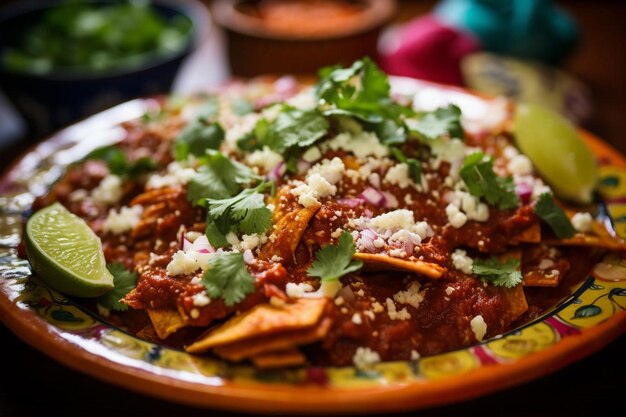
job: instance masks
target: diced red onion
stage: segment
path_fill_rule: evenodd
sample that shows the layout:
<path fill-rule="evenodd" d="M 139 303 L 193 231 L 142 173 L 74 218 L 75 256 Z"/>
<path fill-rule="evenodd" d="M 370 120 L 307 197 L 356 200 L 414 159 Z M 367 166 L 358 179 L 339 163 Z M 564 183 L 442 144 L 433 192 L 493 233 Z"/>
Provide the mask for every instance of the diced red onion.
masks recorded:
<path fill-rule="evenodd" d="M 301 175 L 305 173 L 310 169 L 311 165 L 312 164 L 308 162 L 303 159 L 299 159 L 297 162 L 296 166 L 297 172 L 300 176 Z"/>
<path fill-rule="evenodd" d="M 407 255 L 407 256 L 411 256 L 413 254 L 415 246 L 414 241 L 413 243 L 412 239 L 408 239 L 404 244 L 404 249 Z"/>
<path fill-rule="evenodd" d="M 275 91 L 279 94 L 283 96 L 289 96 L 293 95 L 296 91 L 298 85 L 296 79 L 292 76 L 283 76 L 276 80 L 274 84 Z"/>
<path fill-rule="evenodd" d="M 384 208 L 397 208 L 398 206 L 398 201 L 396 197 L 392 194 L 388 192 L 382 192 L 385 198 Z"/>
<path fill-rule="evenodd" d="M 373 216 L 373 212 L 369 209 L 365 209 L 363 212 L 363 217 L 370 218 Z"/>
<path fill-rule="evenodd" d="M 209 242 L 207 236 L 205 235 L 201 235 L 203 236 L 198 237 L 193 243 L 190 248 L 190 250 L 195 251 L 201 253 L 213 253 L 216 251 L 215 250 Z"/>
<path fill-rule="evenodd" d="M 380 188 L 381 184 L 380 175 L 376 174 L 378 173 L 372 173 L 368 178 L 370 183 L 376 188 Z"/>
<path fill-rule="evenodd" d="M 184 251 L 188 251 L 192 246 L 192 242 L 188 240 L 184 237 L 183 236 L 182 250 Z"/>
<path fill-rule="evenodd" d="M 378 236 L 378 235 L 374 230 L 370 228 L 367 228 L 363 230 L 362 229 L 361 234 L 362 236 L 366 236 L 372 239 L 376 239 Z"/>
<path fill-rule="evenodd" d="M 523 182 L 516 184 L 516 192 L 520 199 L 522 203 L 522 204 L 526 204 L 530 203 L 531 197 L 533 192 L 532 187 L 528 184 L 524 182 Z"/>
<path fill-rule="evenodd" d="M 284 161 L 279 163 L 266 175 L 266 176 L 268 180 L 276 181 L 282 177 L 286 171 L 286 166 Z"/>
<path fill-rule="evenodd" d="M 386 204 L 386 196 L 381 191 L 376 189 L 372 187 L 367 187 L 360 195 L 364 200 L 378 207 L 380 207 Z"/>
<path fill-rule="evenodd" d="M 337 202 L 341 205 L 353 208 L 357 207 L 363 204 L 364 200 L 361 198 L 356 197 L 354 198 L 349 198 L 339 199 Z"/>
<path fill-rule="evenodd" d="M 337 292 L 337 297 L 341 297 L 345 300 L 344 301 L 349 303 L 353 301 L 355 297 L 354 293 L 350 285 L 345 285 L 347 286 L 342 287 L 338 293 Z"/>

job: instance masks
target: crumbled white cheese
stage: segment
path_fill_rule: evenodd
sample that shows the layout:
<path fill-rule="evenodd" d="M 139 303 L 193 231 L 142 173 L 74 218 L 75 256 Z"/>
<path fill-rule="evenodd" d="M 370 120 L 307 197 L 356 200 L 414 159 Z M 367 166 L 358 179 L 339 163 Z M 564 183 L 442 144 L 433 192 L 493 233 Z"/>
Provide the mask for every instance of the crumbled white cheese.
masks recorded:
<path fill-rule="evenodd" d="M 421 285 L 418 281 L 414 281 L 410 283 L 405 291 L 400 291 L 393 295 L 393 300 L 401 304 L 408 304 L 417 309 L 422 301 L 424 300 L 424 293 L 420 291 Z"/>
<path fill-rule="evenodd" d="M 265 235 L 257 234 L 247 235 L 243 234 L 241 241 L 240 246 L 242 250 L 252 250 L 259 246 L 263 244 L 267 241 L 267 237 Z"/>
<path fill-rule="evenodd" d="M 533 169 L 532 164 L 529 158 L 524 155 L 519 154 L 512 157 L 509 161 L 507 165 L 507 169 L 511 174 L 516 175 L 527 175 L 531 174 Z"/>
<path fill-rule="evenodd" d="M 380 355 L 375 351 L 372 350 L 368 347 L 358 347 L 353 357 L 353 362 L 355 366 L 359 369 L 367 369 L 372 365 L 381 361 Z"/>
<path fill-rule="evenodd" d="M 96 188 L 91 191 L 91 198 L 96 202 L 107 204 L 115 204 L 120 200 L 123 194 L 121 177 L 115 175 L 108 175 L 107 177 L 103 178 Z"/>
<path fill-rule="evenodd" d="M 193 273 L 198 270 L 199 266 L 196 260 L 192 256 L 181 250 L 179 250 L 173 255 L 172 259 L 166 268 L 167 274 L 171 276 L 185 275 Z"/>
<path fill-rule="evenodd" d="M 384 308 L 382 304 L 377 301 L 376 301 L 372 303 L 372 309 L 374 313 L 380 313 L 384 311 Z"/>
<path fill-rule="evenodd" d="M 411 350 L 410 355 L 410 359 L 414 361 L 418 360 L 420 358 L 420 354 L 415 350 Z"/>
<path fill-rule="evenodd" d="M 541 270 L 546 270 L 554 266 L 555 264 L 553 260 L 549 259 L 545 258 L 547 259 L 542 259 L 537 267 Z"/>
<path fill-rule="evenodd" d="M 388 212 L 375 217 L 370 220 L 370 224 L 376 230 L 385 230 L 387 229 L 392 230 L 411 229 L 415 224 L 414 216 L 412 211 L 405 209 L 400 209 Z"/>
<path fill-rule="evenodd" d="M 69 194 L 69 200 L 72 202 L 76 202 L 84 200 L 89 194 L 85 189 L 76 189 Z"/>
<path fill-rule="evenodd" d="M 307 162 L 312 163 L 320 159 L 322 155 L 320 149 L 316 146 L 312 146 L 303 153 L 302 158 L 303 160 Z"/>
<path fill-rule="evenodd" d="M 364 158 L 371 155 L 379 158 L 388 155 L 389 151 L 387 147 L 381 144 L 375 133 L 366 131 L 360 131 L 362 132 L 354 133 L 344 132 L 339 134 L 329 141 L 325 142 L 325 146 L 333 150 L 337 150 L 342 149 L 351 152 L 358 158 Z"/>
<path fill-rule="evenodd" d="M 390 298 L 386 298 L 386 302 L 387 310 L 388 315 L 391 320 L 406 320 L 412 318 L 406 307 L 403 308 L 399 311 L 397 311 L 394 301 Z"/>
<path fill-rule="evenodd" d="M 246 155 L 245 160 L 249 165 L 254 166 L 261 168 L 265 172 L 269 172 L 280 163 L 283 162 L 283 157 L 278 153 L 272 151 L 269 147 L 265 146 L 262 150 L 257 150 L 250 153 Z"/>
<path fill-rule="evenodd" d="M 319 203 L 318 198 L 334 195 L 337 191 L 337 187 L 328 182 L 325 178 L 318 173 L 315 173 L 307 177 L 305 184 L 301 182 L 294 188 L 290 192 L 294 195 L 299 197 L 298 201 L 305 207 L 310 207 Z"/>
<path fill-rule="evenodd" d="M 409 174 L 409 166 L 405 163 L 399 163 L 388 170 L 385 176 L 384 180 L 391 184 L 397 185 L 401 188 L 405 188 L 414 183 L 413 182 Z"/>
<path fill-rule="evenodd" d="M 108 215 L 103 224 L 103 231 L 115 234 L 120 234 L 133 229 L 140 222 L 144 207 L 137 205 L 130 207 L 121 207 L 119 213 L 114 209 L 110 209 Z"/>
<path fill-rule="evenodd" d="M 446 293 L 449 297 L 455 290 L 455 288 L 451 286 L 448 286 L 445 290 Z"/>
<path fill-rule="evenodd" d="M 571 219 L 571 223 L 576 230 L 583 233 L 592 231 L 593 223 L 593 218 L 590 213 L 582 212 L 577 212 Z"/>
<path fill-rule="evenodd" d="M 361 315 L 357 312 L 358 313 L 354 313 L 351 319 L 351 321 L 355 324 L 359 325 L 362 324 L 362 320 Z"/>
<path fill-rule="evenodd" d="M 452 262 L 454 267 L 458 270 L 466 274 L 472 274 L 473 263 L 473 259 L 468 256 L 466 251 L 462 249 L 456 249 L 451 255 Z"/>
<path fill-rule="evenodd" d="M 448 218 L 449 223 L 455 228 L 459 228 L 463 226 L 467 221 L 467 216 L 458 209 L 460 208 L 451 203 L 446 206 L 446 214 Z"/>
<path fill-rule="evenodd" d="M 195 175 L 195 171 L 193 168 L 185 167 L 178 162 L 171 162 L 167 167 L 166 173 L 162 175 L 158 174 L 154 174 L 150 176 L 146 184 L 146 188 L 153 189 L 172 186 L 176 185 L 185 184 Z"/>
<path fill-rule="evenodd" d="M 389 253 L 390 256 L 398 258 L 405 258 L 407 255 L 406 251 L 405 251 L 402 249 L 395 248 L 390 250 Z"/>
<path fill-rule="evenodd" d="M 326 159 L 315 165 L 308 171 L 308 176 L 313 176 L 311 175 L 317 174 L 321 175 L 327 182 L 333 185 L 337 184 L 342 178 L 345 171 L 345 166 L 342 160 L 335 156 L 332 160 Z"/>
<path fill-rule="evenodd" d="M 288 297 L 293 298 L 304 298 L 306 293 L 311 293 L 314 289 L 310 284 L 306 283 L 301 283 L 297 284 L 293 283 L 287 283 L 285 291 Z"/>
<path fill-rule="evenodd" d="M 202 292 L 194 294 L 192 297 L 192 301 L 194 306 L 198 307 L 202 307 L 206 306 L 210 304 L 211 300 L 208 296 L 205 291 L 202 291 Z"/>
<path fill-rule="evenodd" d="M 470 323 L 472 331 L 475 337 L 479 342 L 483 340 L 484 337 L 487 332 L 487 325 L 483 319 L 482 315 L 477 315 L 472 319 Z"/>

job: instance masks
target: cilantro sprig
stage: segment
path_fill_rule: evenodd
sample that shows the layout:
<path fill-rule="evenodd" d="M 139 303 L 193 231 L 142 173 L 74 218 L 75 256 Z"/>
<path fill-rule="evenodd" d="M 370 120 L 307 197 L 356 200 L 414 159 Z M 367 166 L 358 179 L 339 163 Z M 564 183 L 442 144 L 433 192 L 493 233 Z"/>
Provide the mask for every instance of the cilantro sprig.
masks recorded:
<path fill-rule="evenodd" d="M 128 161 L 126 154 L 122 149 L 114 145 L 99 148 L 88 154 L 85 159 L 92 159 L 101 160 L 106 163 L 110 173 L 120 176 L 126 176 L 133 178 L 141 174 L 155 170 L 157 167 L 156 161 L 148 157 L 141 157 L 132 162 Z"/>
<path fill-rule="evenodd" d="M 231 197 L 237 193 L 241 188 L 241 186 L 248 184 L 255 180 L 261 179 L 248 167 L 227 157 L 218 151 L 208 150 L 205 158 L 201 159 L 204 163 L 198 170 L 188 183 L 188 198 L 191 203 L 199 203 L 202 199 L 211 198 L 219 199 Z"/>
<path fill-rule="evenodd" d="M 307 271 L 309 276 L 321 278 L 322 282 L 327 281 L 336 281 L 341 277 L 351 272 L 358 270 L 363 266 L 363 261 L 351 260 L 356 251 L 352 235 L 344 231 L 340 236 L 338 244 L 334 245 L 328 245 L 320 249 L 316 253 L 316 259 Z"/>
<path fill-rule="evenodd" d="M 410 131 L 418 135 L 418 137 L 429 140 L 434 140 L 442 136 L 447 135 L 451 138 L 462 139 L 465 137 L 463 128 L 461 124 L 461 111 L 458 106 L 451 104 L 446 107 L 442 107 L 430 112 L 422 113 L 420 118 L 408 124 Z"/>
<path fill-rule="evenodd" d="M 209 262 L 209 268 L 204 274 L 201 280 L 201 284 L 205 287 L 207 293 L 212 299 L 222 298 L 226 306 L 231 306 L 240 302 L 249 294 L 255 291 L 255 279 L 250 273 L 247 268 L 243 258 L 243 254 L 237 253 L 225 253 L 213 256 Z"/>
<path fill-rule="evenodd" d="M 490 158 L 486 158 L 482 152 L 476 152 L 466 157 L 463 165 L 460 171 L 460 175 L 467 187 L 469 192 L 476 197 L 483 198 L 491 205 L 496 205 L 501 209 L 511 209 L 519 206 L 519 198 L 516 193 L 512 177 L 498 177 L 493 170 L 493 160 Z"/>
<path fill-rule="evenodd" d="M 247 234 L 264 233 L 271 224 L 271 210 L 265 206 L 263 191 L 272 186 L 272 182 L 262 182 L 257 187 L 245 189 L 233 197 L 221 199 L 207 198 L 201 203 L 207 208 L 206 229 L 206 234 L 210 243 L 217 247 L 223 247 L 227 245 L 226 235 L 230 232 L 235 232 Z"/>
<path fill-rule="evenodd" d="M 522 274 L 518 269 L 520 265 L 520 261 L 516 259 L 510 259 L 503 263 L 500 262 L 497 257 L 491 257 L 483 260 L 479 258 L 474 259 L 473 262 L 472 272 L 476 275 L 486 280 L 496 286 L 503 286 L 507 288 L 512 288 L 518 285 L 522 282 Z"/>
<path fill-rule="evenodd" d="M 187 158 L 189 154 L 200 156 L 204 155 L 206 151 L 211 149 L 218 150 L 225 136 L 225 131 L 219 123 L 215 122 L 210 122 L 204 118 L 198 118 L 188 123 L 188 124 L 179 134 L 174 144 L 174 156 L 176 160 L 183 160 Z"/>
<path fill-rule="evenodd" d="M 562 208 L 555 203 L 553 197 L 548 193 L 544 193 L 540 195 L 534 208 L 534 213 L 547 223 L 548 225 L 559 239 L 570 238 L 577 232 L 566 215 Z"/>
<path fill-rule="evenodd" d="M 350 68 L 332 67 L 326 67 L 319 71 L 320 80 L 314 89 L 320 107 L 325 116 L 338 115 L 352 116 L 370 123 L 381 123 L 388 118 L 396 122 L 400 120 L 401 115 L 413 115 L 412 109 L 400 105 L 392 101 L 390 95 L 390 85 L 387 75 L 378 68 L 375 63 L 368 58 L 356 61 Z"/>
<path fill-rule="evenodd" d="M 130 291 L 136 287 L 137 281 L 137 274 L 126 269 L 122 263 L 112 263 L 107 265 L 107 268 L 113 276 L 114 289 L 102 295 L 97 298 L 97 303 L 109 310 L 121 312 L 129 310 L 126 304 L 120 302 Z"/>

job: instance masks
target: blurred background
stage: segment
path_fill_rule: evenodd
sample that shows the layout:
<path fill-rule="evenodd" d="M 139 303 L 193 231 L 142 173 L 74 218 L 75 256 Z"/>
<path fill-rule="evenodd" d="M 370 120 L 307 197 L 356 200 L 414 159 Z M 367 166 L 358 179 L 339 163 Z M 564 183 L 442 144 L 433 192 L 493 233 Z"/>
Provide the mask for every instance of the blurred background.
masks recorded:
<path fill-rule="evenodd" d="M 520 101 L 539 102 L 567 116 L 626 152 L 626 141 L 621 138 L 626 130 L 626 55 L 623 50 L 626 39 L 626 2 L 571 0 L 438 0 L 238 0 L 168 1 L 164 0 L 104 1 L 0 1 L 0 151 L 5 165 L 32 143 L 73 122 L 115 104 L 135 97 L 163 93 L 185 93 L 212 88 L 236 76 L 251 77 L 266 74 L 314 75 L 317 68 L 330 64 L 347 64 L 365 55 L 373 56 L 388 73 L 466 87 L 489 94 L 503 94 Z"/>

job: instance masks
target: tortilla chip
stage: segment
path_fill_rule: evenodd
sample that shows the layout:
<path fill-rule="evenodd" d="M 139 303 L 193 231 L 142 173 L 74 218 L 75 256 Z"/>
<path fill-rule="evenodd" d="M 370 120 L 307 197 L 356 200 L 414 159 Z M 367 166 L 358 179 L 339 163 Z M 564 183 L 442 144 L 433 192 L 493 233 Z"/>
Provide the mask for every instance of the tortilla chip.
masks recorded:
<path fill-rule="evenodd" d="M 442 277 L 447 270 L 442 266 L 432 263 L 417 260 L 413 261 L 404 260 L 396 258 L 383 254 L 355 253 L 352 259 L 360 260 L 364 262 L 366 268 L 370 270 L 394 270 L 412 272 L 433 279 L 438 279 Z"/>
<path fill-rule="evenodd" d="M 522 314 L 528 310 L 528 306 L 526 298 L 524 292 L 523 287 L 519 285 L 513 288 L 503 288 L 504 293 L 509 302 L 509 309 L 502 314 L 501 319 L 502 321 L 510 323 L 514 321 L 519 318 Z"/>
<path fill-rule="evenodd" d="M 239 361 L 268 352 L 287 350 L 299 346 L 312 343 L 320 340 L 324 338 L 330 329 L 333 321 L 329 318 L 323 318 L 317 326 L 301 330 L 285 332 L 265 337 L 257 338 L 253 340 L 247 340 L 217 347 L 214 352 L 221 357 L 230 361 Z"/>
<path fill-rule="evenodd" d="M 533 223 L 530 227 L 519 233 L 511 238 L 511 244 L 516 245 L 520 243 L 539 243 L 541 240 L 541 227 L 540 222 L 536 221 L 538 222 Z"/>
<path fill-rule="evenodd" d="M 307 208 L 303 207 L 288 213 L 283 216 L 275 223 L 274 234 L 276 238 L 267 242 L 260 250 L 259 259 L 268 260 L 277 255 L 284 260 L 291 260 L 295 251 L 309 222 L 322 205 L 318 204 Z"/>
<path fill-rule="evenodd" d="M 571 238 L 559 239 L 549 239 L 545 242 L 557 246 L 587 246 L 601 248 L 609 250 L 626 250 L 626 242 L 620 238 L 611 234 L 603 224 L 593 219 L 592 226 L 592 230 L 587 233 L 578 233 Z M 565 211 L 567 216 L 571 219 L 575 213 L 573 210 L 566 209 Z"/>
<path fill-rule="evenodd" d="M 545 270 L 533 269 L 529 271 L 523 273 L 523 285 L 530 287 L 555 287 L 559 284 L 563 274 L 552 274 L 551 271 Z"/>
<path fill-rule="evenodd" d="M 241 314 L 232 318 L 217 328 L 211 330 L 185 349 L 189 352 L 196 353 L 201 352 L 211 348 L 258 337 L 267 336 L 284 331 L 309 328 L 315 325 L 319 321 L 328 301 L 325 297 L 317 299 L 299 299 L 295 303 L 287 304 L 281 307 L 275 307 L 268 304 L 260 304 Z"/>
<path fill-rule="evenodd" d="M 279 368 L 291 366 L 298 366 L 306 363 L 306 356 L 300 352 L 296 348 L 282 351 L 277 351 L 256 356 L 250 359 L 257 368 L 264 369 Z"/>
<path fill-rule="evenodd" d="M 165 339 L 181 328 L 185 327 L 186 325 L 176 309 L 162 308 L 156 309 L 146 309 L 149 317 L 156 332 L 160 339 Z"/>

